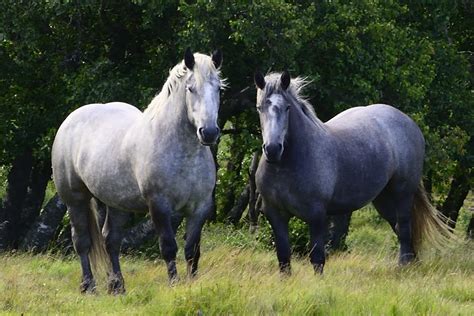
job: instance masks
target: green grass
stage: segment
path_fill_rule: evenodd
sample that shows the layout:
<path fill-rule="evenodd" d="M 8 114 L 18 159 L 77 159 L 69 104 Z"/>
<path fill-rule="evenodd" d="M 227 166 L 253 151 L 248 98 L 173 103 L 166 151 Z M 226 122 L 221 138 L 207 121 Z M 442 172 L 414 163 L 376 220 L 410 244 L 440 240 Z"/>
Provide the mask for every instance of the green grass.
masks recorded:
<path fill-rule="evenodd" d="M 107 295 L 103 278 L 99 280 L 99 292 L 96 296 L 79 294 L 80 266 L 75 256 L 66 258 L 53 255 L 8 254 L 0 256 L 0 313 L 18 315 L 22 313 L 31 315 L 46 314 L 114 314 L 138 315 L 157 314 L 176 315 L 269 314 L 298 315 L 413 315 L 474 315 L 474 246 L 472 242 L 450 252 L 427 256 L 418 263 L 402 268 L 397 266 L 396 243 L 385 225 L 367 215 L 371 211 L 363 211 L 354 218 L 351 233 L 348 240 L 351 251 L 332 255 L 328 260 L 323 277 L 314 275 L 307 258 L 293 258 L 293 275 L 285 279 L 279 276 L 275 253 L 267 249 L 244 229 L 238 230 L 222 225 L 206 226 L 203 235 L 202 257 L 199 277 L 191 282 L 184 277 L 185 268 L 181 244 L 178 266 L 182 279 L 175 287 L 168 287 L 165 265 L 162 261 L 147 260 L 142 257 L 126 257 L 122 259 L 123 270 L 128 294 L 116 297 Z"/>

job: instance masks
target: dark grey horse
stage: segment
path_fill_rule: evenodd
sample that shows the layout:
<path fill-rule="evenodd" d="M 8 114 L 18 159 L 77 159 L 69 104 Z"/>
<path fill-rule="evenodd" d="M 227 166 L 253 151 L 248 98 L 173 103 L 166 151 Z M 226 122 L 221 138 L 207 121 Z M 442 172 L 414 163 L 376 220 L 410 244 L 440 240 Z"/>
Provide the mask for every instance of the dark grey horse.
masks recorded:
<path fill-rule="evenodd" d="M 315 271 L 322 273 L 325 262 L 324 241 L 323 237 L 326 215 L 348 213 L 372 202 L 382 217 L 388 221 L 398 237 L 400 244 L 399 264 L 406 264 L 413 260 L 422 240 L 426 239 L 436 245 L 441 244 L 450 233 L 448 227 L 428 201 L 421 183 L 425 142 L 420 129 L 409 117 L 391 106 L 380 104 L 352 108 L 341 113 L 326 123 L 321 122 L 316 116 L 310 104 L 299 95 L 306 82 L 300 78 L 291 79 L 288 71 L 281 74 L 270 74 L 264 78 L 262 74 L 256 73 L 254 80 L 258 88 L 257 97 L 257 109 L 259 113 L 263 138 L 263 153 L 256 175 L 257 188 L 263 199 L 263 210 L 273 229 L 280 268 L 282 272 L 290 273 L 290 248 L 288 236 L 288 221 L 293 215 L 309 223 L 310 237 L 310 259 Z"/>
<path fill-rule="evenodd" d="M 119 263 L 119 254 L 122 237 L 121 231 L 127 215 L 124 211 L 149 212 L 158 232 L 162 257 L 166 261 L 170 282 L 177 280 L 176 261 L 177 246 L 170 218 L 175 215 L 187 217 L 185 255 L 188 265 L 188 276 L 196 274 L 199 259 L 201 229 L 212 207 L 212 194 L 216 179 L 214 160 L 208 145 L 215 143 L 219 133 L 217 118 L 219 103 L 219 91 L 222 85 L 218 70 L 222 60 L 222 54 L 217 50 L 211 57 L 200 54 L 193 54 L 187 49 L 183 61 L 174 67 L 162 89 L 143 113 L 131 105 L 123 103 L 93 104 L 86 105 L 72 112 L 62 124 L 57 133 L 52 150 L 53 177 L 58 193 L 67 206 L 72 227 L 72 235 L 74 246 L 80 258 L 82 269 L 81 292 L 94 291 L 95 285 L 90 264 L 108 254 L 111 265 L 109 272 L 109 293 L 123 293 L 125 289 Z M 102 233 L 105 238 L 105 250 L 101 252 L 101 237 L 94 212 L 90 202 L 99 199 L 107 205 L 107 215 Z"/>

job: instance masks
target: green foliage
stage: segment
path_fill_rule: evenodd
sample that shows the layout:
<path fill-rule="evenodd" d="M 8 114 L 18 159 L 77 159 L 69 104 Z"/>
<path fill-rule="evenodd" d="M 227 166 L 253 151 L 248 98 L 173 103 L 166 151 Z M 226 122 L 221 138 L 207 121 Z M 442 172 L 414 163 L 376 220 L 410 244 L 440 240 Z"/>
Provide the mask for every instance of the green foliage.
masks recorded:
<path fill-rule="evenodd" d="M 0 166 L 0 199 L 3 198 L 6 192 L 7 182 L 8 167 L 6 166 Z"/>
<path fill-rule="evenodd" d="M 222 209 L 226 202 L 226 197 L 230 190 L 236 197 L 242 192 L 249 180 L 249 170 L 253 152 L 260 151 L 261 143 L 260 137 L 255 132 L 255 128 L 258 123 L 255 119 L 254 111 L 248 110 L 233 118 L 228 121 L 224 128 L 228 130 L 237 130 L 240 132 L 235 135 L 225 135 L 221 137 L 217 152 L 217 163 L 219 166 L 216 190 L 216 200 L 218 211 Z M 227 215 L 220 213 L 221 217 Z"/>
<path fill-rule="evenodd" d="M 224 54 L 223 75 L 228 78 L 230 88 L 223 92 L 221 110 L 230 112 L 225 118 L 229 127 L 238 131 L 223 138 L 218 150 L 219 172 L 217 201 L 223 206 L 229 189 L 233 195 L 239 195 L 246 182 L 248 165 L 252 152 L 259 149 L 260 140 L 257 115 L 253 108 L 254 96 L 247 97 L 240 91 L 253 85 L 252 74 L 256 69 L 278 71 L 287 68 L 294 75 L 305 76 L 313 82 L 305 92 L 323 121 L 349 107 L 379 102 L 392 104 L 416 119 L 427 138 L 427 157 L 425 171 L 432 181 L 436 195 L 445 198 L 449 184 L 460 161 L 467 166 L 474 166 L 473 146 L 469 145 L 469 137 L 473 135 L 474 108 L 471 65 L 468 52 L 473 52 L 472 7 L 468 2 L 436 1 L 429 2 L 364 0 L 360 1 L 294 1 L 272 0 L 252 2 L 221 0 L 216 1 L 123 0 L 119 1 L 2 1 L 0 10 L 0 165 L 8 165 L 26 148 L 32 148 L 36 160 L 47 160 L 57 127 L 72 110 L 86 103 L 95 102 L 124 101 L 143 109 L 167 77 L 167 70 L 180 60 L 183 50 L 190 45 L 195 51 L 207 52 L 220 47 Z M 245 99 L 241 111 L 233 110 L 240 97 Z"/>

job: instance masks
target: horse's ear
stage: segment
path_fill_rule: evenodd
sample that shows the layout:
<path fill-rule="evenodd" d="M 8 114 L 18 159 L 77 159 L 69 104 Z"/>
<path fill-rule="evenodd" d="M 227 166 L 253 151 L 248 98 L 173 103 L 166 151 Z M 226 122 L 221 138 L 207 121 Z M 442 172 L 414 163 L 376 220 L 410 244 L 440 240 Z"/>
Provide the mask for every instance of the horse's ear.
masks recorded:
<path fill-rule="evenodd" d="M 259 71 L 256 71 L 254 75 L 254 81 L 257 87 L 262 90 L 264 89 L 266 84 L 265 81 L 263 74 Z"/>
<path fill-rule="evenodd" d="M 284 90 L 286 90 L 288 87 L 290 83 L 291 78 L 289 72 L 286 70 L 282 73 L 281 78 L 281 88 Z"/>
<path fill-rule="evenodd" d="M 184 58 L 185 64 L 187 68 L 192 70 L 194 66 L 195 62 L 193 53 L 191 51 L 190 47 L 188 47 L 185 52 Z"/>
<path fill-rule="evenodd" d="M 221 50 L 220 49 L 216 49 L 212 54 L 212 60 L 217 70 L 220 66 L 221 66 L 223 58 L 223 55 Z"/>

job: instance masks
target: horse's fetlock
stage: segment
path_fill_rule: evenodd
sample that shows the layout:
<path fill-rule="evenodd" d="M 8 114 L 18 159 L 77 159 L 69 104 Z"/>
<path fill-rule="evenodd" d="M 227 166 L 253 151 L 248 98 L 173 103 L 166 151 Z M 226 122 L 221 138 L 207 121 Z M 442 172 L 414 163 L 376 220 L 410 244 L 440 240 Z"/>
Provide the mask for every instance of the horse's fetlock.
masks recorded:
<path fill-rule="evenodd" d="M 323 274 L 324 264 L 325 263 L 321 263 L 317 264 L 313 264 L 313 268 L 316 275 L 321 275 Z"/>
<path fill-rule="evenodd" d="M 81 282 L 80 287 L 80 292 L 84 294 L 95 294 L 96 292 L 96 284 L 94 279 L 85 279 Z"/>

